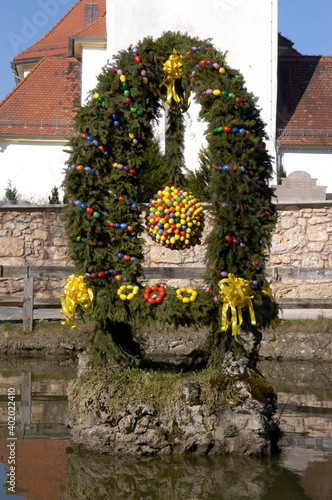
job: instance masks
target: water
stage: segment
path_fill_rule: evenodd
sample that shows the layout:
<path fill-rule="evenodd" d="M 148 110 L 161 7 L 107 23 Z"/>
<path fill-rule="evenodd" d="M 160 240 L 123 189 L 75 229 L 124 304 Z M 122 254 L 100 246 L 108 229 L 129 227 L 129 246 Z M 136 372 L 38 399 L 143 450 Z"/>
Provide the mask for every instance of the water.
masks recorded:
<path fill-rule="evenodd" d="M 283 362 L 264 361 L 260 366 L 262 371 L 279 392 L 279 405 L 278 416 L 285 433 L 281 441 L 281 454 L 275 457 L 263 459 L 248 457 L 151 457 L 143 458 L 104 456 L 77 450 L 69 442 L 69 431 L 64 425 L 67 408 L 66 392 L 69 381 L 76 375 L 76 362 L 70 358 L 55 359 L 42 357 L 26 359 L 13 358 L 0 361 L 0 500 L 13 496 L 5 488 L 9 470 L 7 445 L 11 442 L 7 422 L 8 389 L 15 388 L 17 415 L 15 430 L 15 498 L 31 500 L 142 500 L 286 500 L 290 499 L 332 500 L 332 392 L 331 388 L 332 364 L 323 363 Z"/>

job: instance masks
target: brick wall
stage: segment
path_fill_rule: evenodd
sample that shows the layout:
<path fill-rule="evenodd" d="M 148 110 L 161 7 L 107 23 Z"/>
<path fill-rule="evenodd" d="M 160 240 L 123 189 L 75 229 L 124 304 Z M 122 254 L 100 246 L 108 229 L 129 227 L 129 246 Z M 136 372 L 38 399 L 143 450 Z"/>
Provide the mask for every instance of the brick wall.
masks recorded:
<path fill-rule="evenodd" d="M 67 255 L 66 237 L 62 221 L 61 206 L 56 205 L 38 206 L 17 204 L 0 206 L 0 266 L 57 266 L 70 265 Z M 278 205 L 278 223 L 272 238 L 272 244 L 267 267 L 292 268 L 332 268 L 332 201 L 310 203 Z M 185 251 L 170 251 L 154 243 L 146 234 L 142 234 L 145 241 L 145 267 L 205 267 L 204 250 L 204 244 Z M 319 297 L 323 298 L 332 297 L 332 282 L 325 280 L 305 280 L 283 279 L 279 281 L 272 281 L 271 286 L 278 297 L 301 297 L 306 298 Z M 37 297 L 57 296 L 63 289 L 63 280 L 46 278 L 41 280 L 35 280 L 35 291 Z M 23 290 L 23 279 L 0 278 L 0 295 L 8 294 L 19 295 Z M 197 286 L 198 280 L 167 280 L 170 286 Z M 207 221 L 204 236 L 211 230 L 211 224 Z"/>

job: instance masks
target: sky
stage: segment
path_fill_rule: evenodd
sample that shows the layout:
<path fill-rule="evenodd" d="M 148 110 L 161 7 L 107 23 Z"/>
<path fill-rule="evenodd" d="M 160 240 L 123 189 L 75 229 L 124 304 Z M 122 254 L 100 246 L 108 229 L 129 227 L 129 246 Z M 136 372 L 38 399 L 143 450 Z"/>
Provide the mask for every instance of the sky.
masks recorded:
<path fill-rule="evenodd" d="M 8 1 L 0 0 L 1 13 L 0 20 L 0 103 L 14 87 L 15 83 L 10 64 L 16 55 L 39 39 L 75 4 L 77 0 L 14 0 Z M 294 48 L 304 55 L 332 55 L 332 31 L 331 27 L 332 15 L 332 0 L 279 0 L 278 30 L 281 34 L 294 42 Z M 260 0 L 264 2 L 269 0 Z"/>

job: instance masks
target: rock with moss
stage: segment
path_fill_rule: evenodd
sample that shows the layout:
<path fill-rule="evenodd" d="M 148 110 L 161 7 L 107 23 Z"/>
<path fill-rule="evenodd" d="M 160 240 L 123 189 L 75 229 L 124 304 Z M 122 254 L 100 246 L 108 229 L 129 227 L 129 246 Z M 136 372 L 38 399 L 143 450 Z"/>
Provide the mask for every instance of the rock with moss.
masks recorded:
<path fill-rule="evenodd" d="M 94 451 L 113 454 L 154 455 L 165 455 L 191 453 L 202 455 L 210 454 L 239 453 L 249 455 L 269 455 L 276 445 L 276 427 L 273 420 L 276 400 L 276 395 L 272 387 L 256 372 L 248 368 L 246 360 L 235 360 L 228 355 L 221 371 L 202 370 L 201 372 L 163 372 L 130 368 L 121 370 L 115 366 L 108 366 L 97 370 L 91 369 L 83 373 L 71 384 L 69 395 L 70 417 L 67 424 L 72 428 L 71 435 L 72 442 Z"/>

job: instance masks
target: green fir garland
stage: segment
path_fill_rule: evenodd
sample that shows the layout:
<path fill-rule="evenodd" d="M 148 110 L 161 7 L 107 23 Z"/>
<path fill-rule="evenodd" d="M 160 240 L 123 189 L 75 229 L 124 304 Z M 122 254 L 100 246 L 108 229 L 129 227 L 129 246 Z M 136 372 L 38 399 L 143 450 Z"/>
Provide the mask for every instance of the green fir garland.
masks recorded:
<path fill-rule="evenodd" d="M 71 140 L 71 153 L 64 184 L 66 198 L 72 200 L 65 208 L 66 229 L 69 240 L 69 256 L 74 263 L 76 273 L 84 275 L 88 287 L 93 291 L 96 328 L 91 338 L 91 350 L 115 360 L 128 362 L 130 347 L 121 341 L 119 333 L 124 326 L 153 322 L 180 324 L 210 325 L 215 334 L 222 329 L 229 335 L 234 317 L 239 321 L 242 313 L 244 328 L 256 332 L 277 319 L 277 306 L 272 299 L 265 276 L 264 267 L 276 218 L 275 209 L 271 201 L 272 191 L 268 184 L 272 174 L 271 160 L 264 147 L 264 125 L 256 108 L 256 99 L 246 90 L 241 73 L 228 67 L 225 54 L 215 49 L 209 40 L 201 40 L 178 33 L 167 32 L 157 40 L 146 38 L 137 45 L 119 53 L 113 65 L 104 68 L 87 104 L 79 109 L 76 120 L 78 136 Z M 144 288 L 137 281 L 142 277 L 143 241 L 139 235 L 144 231 L 138 209 L 140 192 L 139 178 L 146 178 L 145 168 L 151 168 L 151 144 L 155 144 L 152 127 L 158 120 L 166 100 L 170 104 L 167 117 L 166 155 L 156 162 L 163 167 L 163 180 L 167 185 L 185 185 L 184 166 L 184 124 L 183 115 L 187 108 L 188 95 L 201 105 L 200 116 L 207 124 L 206 136 L 208 144 L 204 156 L 204 164 L 210 166 L 210 195 L 212 202 L 213 229 L 206 239 L 207 283 L 209 290 L 197 289 L 197 298 L 188 304 L 179 300 L 176 291 L 168 287 L 161 303 L 152 305 L 144 297 Z M 246 280 L 252 299 L 243 309 L 228 307 L 222 318 L 219 282 L 234 275 L 238 280 Z M 166 65 L 172 55 L 179 58 L 180 72 L 176 78 L 167 80 Z M 140 288 L 129 300 L 119 298 L 118 288 L 129 285 Z M 122 202 L 110 193 L 121 193 Z M 252 307 L 257 325 L 252 324 Z"/>

